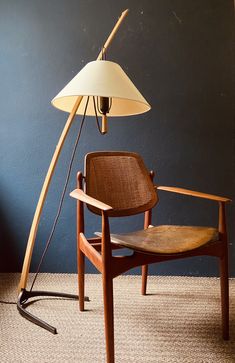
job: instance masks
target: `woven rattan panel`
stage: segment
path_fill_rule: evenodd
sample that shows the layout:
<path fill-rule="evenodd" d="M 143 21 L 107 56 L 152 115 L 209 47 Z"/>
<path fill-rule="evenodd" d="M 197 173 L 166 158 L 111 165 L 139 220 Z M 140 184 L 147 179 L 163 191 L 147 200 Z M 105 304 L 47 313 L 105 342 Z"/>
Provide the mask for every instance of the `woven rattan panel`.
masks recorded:
<path fill-rule="evenodd" d="M 152 182 L 148 171 L 139 155 L 135 153 L 121 152 L 95 152 L 87 155 L 85 164 L 86 186 L 86 193 L 91 196 L 113 207 L 113 211 L 109 212 L 109 216 L 125 216 L 140 213 L 152 208 L 157 202 L 158 198 Z M 101 214 L 96 208 L 89 206 L 89 209 L 96 214 Z"/>

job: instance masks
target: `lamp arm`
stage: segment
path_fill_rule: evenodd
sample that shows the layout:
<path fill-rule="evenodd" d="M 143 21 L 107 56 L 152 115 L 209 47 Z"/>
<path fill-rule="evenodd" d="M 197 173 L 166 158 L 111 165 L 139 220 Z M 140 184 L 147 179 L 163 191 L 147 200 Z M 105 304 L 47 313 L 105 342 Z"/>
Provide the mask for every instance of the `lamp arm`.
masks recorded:
<path fill-rule="evenodd" d="M 129 9 L 125 9 L 127 10 L 123 11 L 120 17 L 116 23 L 114 27 L 102 48 L 97 58 L 97 60 L 101 60 L 102 59 L 102 55 L 104 55 L 104 54 L 111 43 L 115 35 L 124 19 L 127 15 L 129 11 Z"/>
<path fill-rule="evenodd" d="M 26 288 L 29 271 L 30 266 L 32 257 L 33 250 L 38 228 L 39 223 L 42 211 L 47 194 L 52 177 L 59 157 L 61 151 L 65 140 L 73 121 L 77 110 L 82 100 L 82 97 L 78 97 L 74 106 L 67 120 L 63 130 L 60 137 L 54 153 L 47 173 L 42 187 L 37 206 L 35 212 L 31 227 L 27 244 L 21 276 L 19 286 L 19 290 Z"/>
<path fill-rule="evenodd" d="M 81 103 L 83 96 L 78 97 L 70 114 L 67 120 L 63 130 L 60 137 L 51 161 L 48 171 L 45 178 L 33 219 L 30 231 L 25 254 L 24 259 L 22 271 L 19 286 L 19 291 L 26 288 L 33 250 L 37 233 L 39 223 L 42 211 L 49 187 L 60 153 L 62 149 L 64 142 L 72 124 L 78 108 Z M 122 22 L 126 16 L 129 10 L 127 8 L 121 15 L 110 34 L 97 58 L 99 61 L 102 57 L 102 53 L 104 54 L 111 43 L 114 37 Z"/>

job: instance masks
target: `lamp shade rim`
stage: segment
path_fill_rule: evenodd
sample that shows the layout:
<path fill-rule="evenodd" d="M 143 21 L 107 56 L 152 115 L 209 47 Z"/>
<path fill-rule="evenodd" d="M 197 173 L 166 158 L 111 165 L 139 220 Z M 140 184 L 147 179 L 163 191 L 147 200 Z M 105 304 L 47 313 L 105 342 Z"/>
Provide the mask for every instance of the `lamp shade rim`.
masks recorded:
<path fill-rule="evenodd" d="M 119 64 L 111 61 L 101 60 L 88 62 L 82 69 L 51 101 L 52 105 L 57 108 L 66 112 L 71 112 L 78 98 L 82 98 L 77 110 L 76 114 L 84 114 L 85 104 L 84 100 L 87 100 L 87 97 L 104 97 L 112 99 L 111 107 L 108 113 L 111 116 L 124 116 L 140 114 L 148 111 L 151 107 L 149 104 L 126 74 Z M 95 115 L 95 112 L 93 103 L 89 100 L 86 115 Z M 99 108 L 97 99 L 97 112 Z"/>
<path fill-rule="evenodd" d="M 70 112 L 71 106 L 70 108 L 69 104 L 67 110 L 66 107 L 61 105 L 59 101 L 63 98 L 68 100 L 69 98 L 71 104 L 75 104 L 76 100 L 80 97 L 84 98 L 83 99 L 82 103 L 83 101 L 84 105 L 88 97 L 90 97 L 86 114 L 88 116 L 95 116 L 95 112 L 93 102 L 92 100 L 93 96 L 96 97 L 105 97 L 107 96 L 102 94 L 100 95 L 96 94 L 92 95 L 86 94 L 81 95 L 73 94 L 75 95 L 70 95 L 58 97 L 53 99 L 51 103 L 54 107 L 62 111 L 66 112 Z M 133 110 L 129 109 L 128 113 L 120 111 L 114 111 L 116 110 L 112 107 L 110 111 L 110 112 L 106 114 L 112 117 L 126 116 L 130 116 L 140 114 L 147 112 L 151 109 L 151 105 L 146 101 L 142 101 L 124 98 L 119 97 L 115 97 L 115 101 L 122 101 L 127 103 L 130 105 L 131 104 L 136 106 L 139 105 L 138 110 Z M 79 107 L 76 113 L 77 114 L 79 115 L 84 114 L 84 107 Z M 101 116 L 101 114 L 97 108 L 97 114 Z M 58 99 L 58 104 L 57 102 Z"/>

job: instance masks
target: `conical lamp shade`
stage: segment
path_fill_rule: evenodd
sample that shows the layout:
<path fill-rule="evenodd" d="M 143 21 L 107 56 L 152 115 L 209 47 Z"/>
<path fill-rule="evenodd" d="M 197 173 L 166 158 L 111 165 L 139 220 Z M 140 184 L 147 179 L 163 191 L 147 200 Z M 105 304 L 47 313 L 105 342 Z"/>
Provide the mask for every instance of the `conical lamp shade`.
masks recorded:
<path fill-rule="evenodd" d="M 70 113 L 79 95 L 84 97 L 76 113 L 79 114 L 83 114 L 87 98 L 86 96 L 99 96 L 112 98 L 110 111 L 109 111 L 108 116 L 123 116 L 139 114 L 143 113 L 149 110 L 151 107 L 119 65 L 113 62 L 100 60 L 89 63 L 67 84 L 52 101 L 52 105 L 59 109 Z M 91 116 L 95 116 L 95 112 L 92 98 L 90 98 L 86 114 Z"/>

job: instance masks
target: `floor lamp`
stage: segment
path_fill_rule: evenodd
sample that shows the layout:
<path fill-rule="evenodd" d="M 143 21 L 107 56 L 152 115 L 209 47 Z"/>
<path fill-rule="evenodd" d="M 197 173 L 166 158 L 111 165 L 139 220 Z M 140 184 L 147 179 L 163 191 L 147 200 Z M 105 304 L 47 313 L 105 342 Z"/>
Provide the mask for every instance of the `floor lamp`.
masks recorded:
<path fill-rule="evenodd" d="M 25 309 L 27 301 L 31 298 L 37 296 L 52 296 L 78 299 L 77 295 L 68 294 L 45 291 L 29 291 L 26 289 L 30 265 L 37 232 L 41 214 L 51 179 L 58 159 L 65 140 L 72 123 L 76 115 L 86 115 L 98 117 L 102 116 L 102 126 L 100 130 L 103 134 L 107 132 L 107 116 L 124 116 L 140 114 L 149 110 L 150 106 L 119 65 L 113 62 L 105 61 L 105 53 L 114 36 L 128 12 L 126 9 L 121 15 L 114 27 L 96 60 L 87 64 L 58 94 L 52 101 L 52 105 L 61 110 L 68 112 L 70 113 L 57 145 L 43 185 L 31 227 L 25 255 L 19 287 L 19 293 L 17 305 L 20 314 L 32 322 L 55 334 L 57 329 L 53 327 L 30 313 Z"/>

